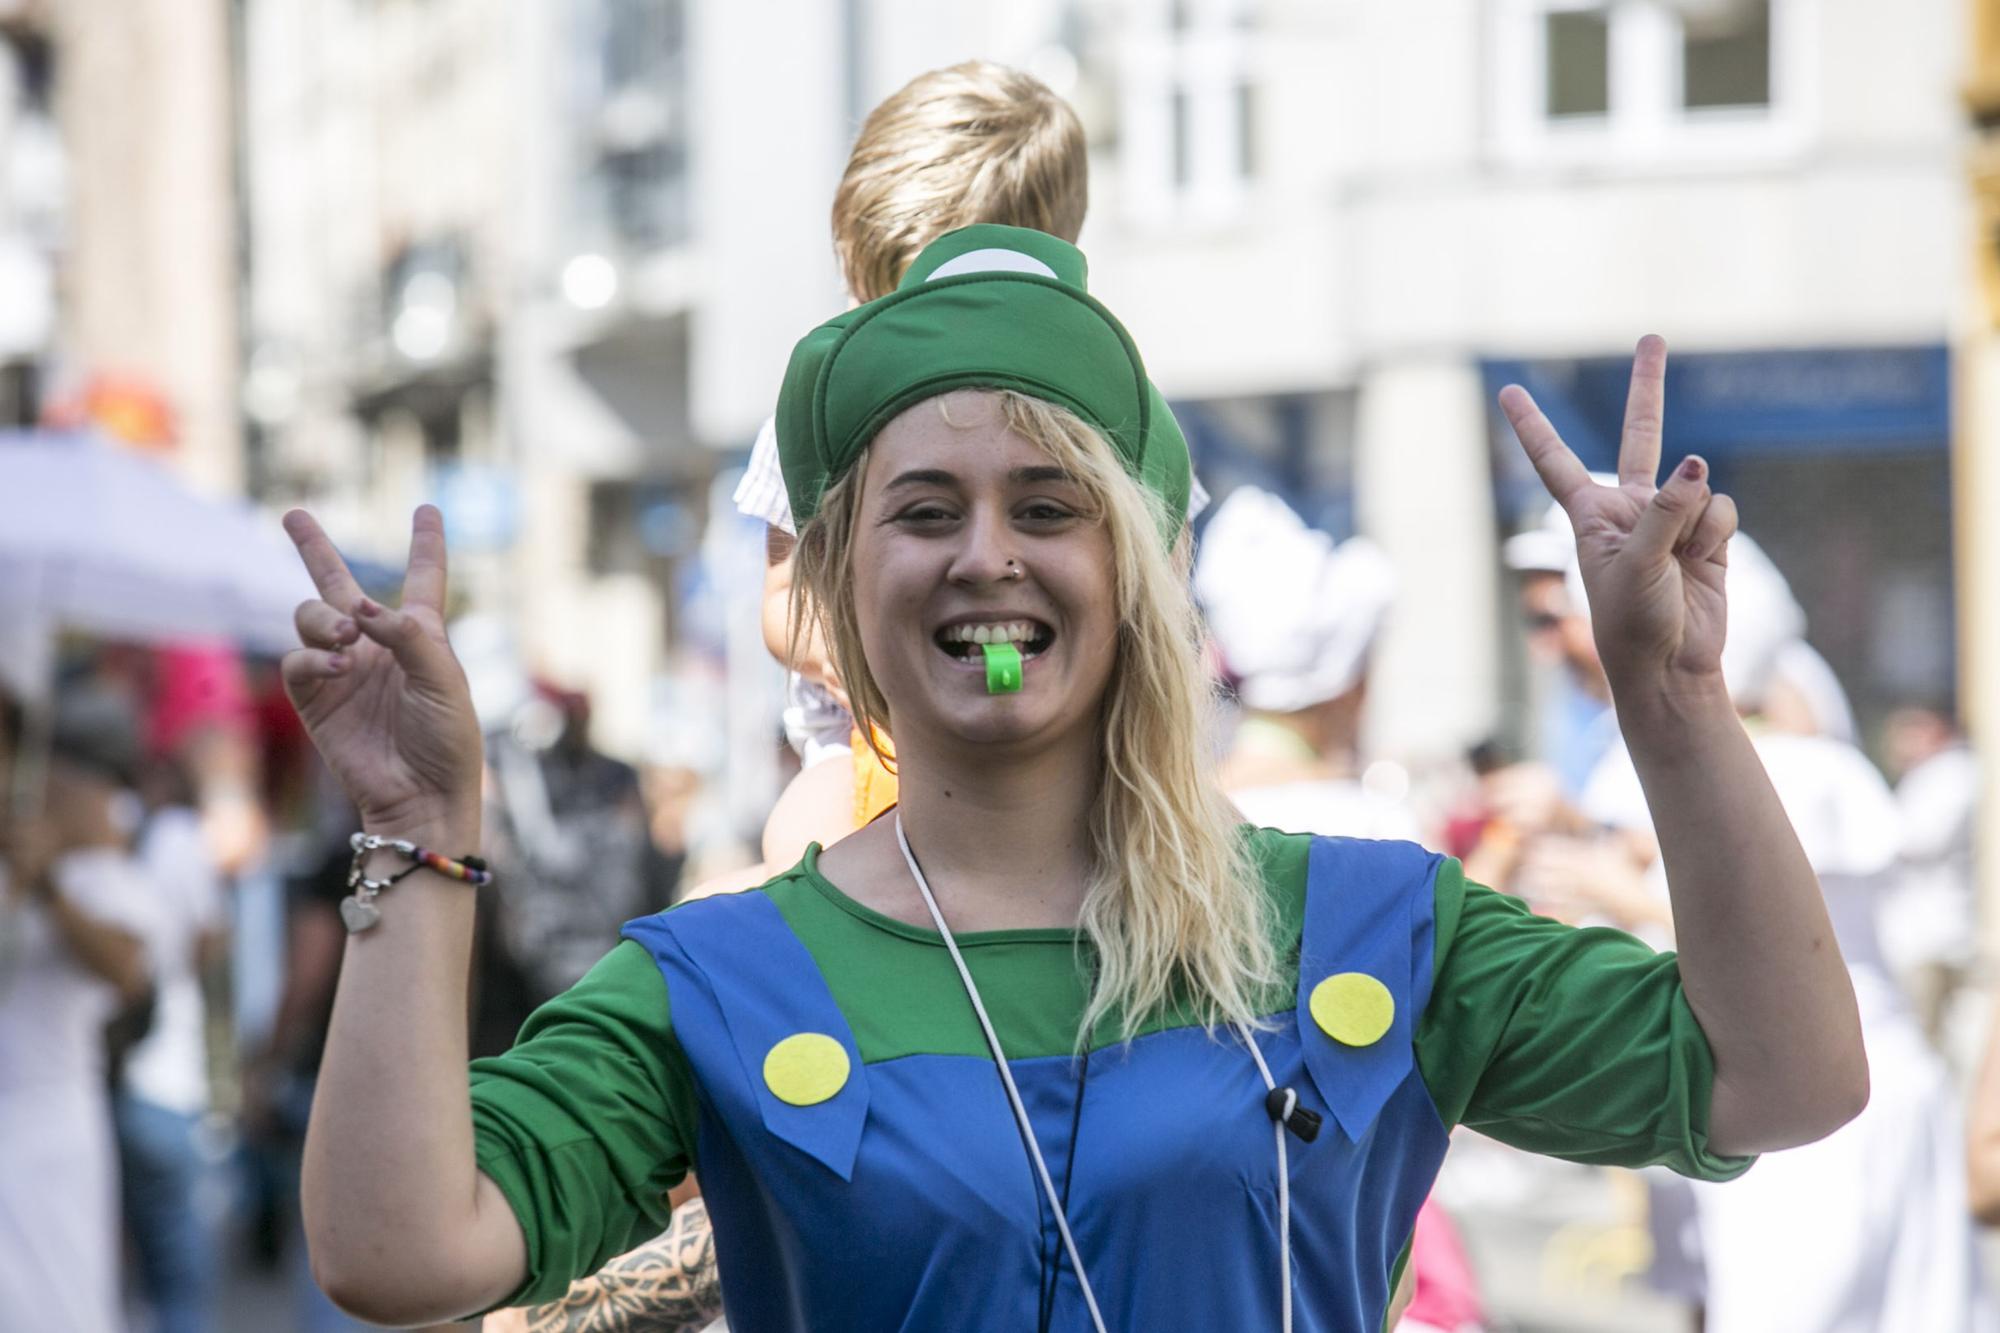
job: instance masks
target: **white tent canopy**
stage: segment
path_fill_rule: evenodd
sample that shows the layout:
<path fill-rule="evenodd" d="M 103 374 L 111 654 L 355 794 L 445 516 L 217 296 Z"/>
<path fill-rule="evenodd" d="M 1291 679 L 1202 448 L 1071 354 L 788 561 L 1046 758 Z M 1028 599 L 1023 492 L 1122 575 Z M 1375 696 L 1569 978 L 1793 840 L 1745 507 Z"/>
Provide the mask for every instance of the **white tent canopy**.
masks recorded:
<path fill-rule="evenodd" d="M 254 652 L 281 653 L 296 643 L 290 618 L 298 603 L 315 595 L 312 584 L 278 525 L 246 502 L 202 498 L 157 462 L 82 435 L 20 434 L 0 437 L 0 681 L 32 698 L 47 682 L 51 637 L 59 628 L 144 643 L 221 637 Z"/>

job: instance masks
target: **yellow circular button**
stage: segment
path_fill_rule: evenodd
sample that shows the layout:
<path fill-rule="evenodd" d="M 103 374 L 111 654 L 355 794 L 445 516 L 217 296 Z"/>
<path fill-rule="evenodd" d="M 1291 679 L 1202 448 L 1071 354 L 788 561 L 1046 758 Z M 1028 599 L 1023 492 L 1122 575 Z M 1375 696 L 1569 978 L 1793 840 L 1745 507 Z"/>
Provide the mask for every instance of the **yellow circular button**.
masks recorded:
<path fill-rule="evenodd" d="M 1375 1043 L 1389 1031 L 1394 1017 L 1395 1001 L 1388 987 L 1372 976 L 1358 972 L 1346 972 L 1329 976 L 1317 984 L 1309 996 L 1308 1008 L 1316 1024 L 1329 1036 L 1345 1045 L 1359 1047 Z"/>
<path fill-rule="evenodd" d="M 805 1032 L 786 1037 L 771 1048 L 764 1061 L 763 1074 L 768 1087 L 781 1101 L 798 1106 L 815 1105 L 834 1097 L 846 1083 L 850 1070 L 849 1054 L 837 1040 L 824 1034 Z"/>

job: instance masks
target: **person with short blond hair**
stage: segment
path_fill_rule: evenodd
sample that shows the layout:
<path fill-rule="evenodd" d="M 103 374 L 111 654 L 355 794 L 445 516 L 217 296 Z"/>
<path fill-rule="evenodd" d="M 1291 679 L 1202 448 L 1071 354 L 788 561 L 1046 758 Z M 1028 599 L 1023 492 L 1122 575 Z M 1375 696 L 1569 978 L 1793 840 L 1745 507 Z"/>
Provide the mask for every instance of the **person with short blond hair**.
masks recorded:
<path fill-rule="evenodd" d="M 977 221 L 1027 227 L 1075 242 L 1088 204 L 1088 161 L 1082 125 L 1071 107 L 1033 76 L 989 61 L 969 61 L 919 75 L 877 106 L 863 122 L 836 191 L 831 216 L 833 244 L 851 300 L 859 305 L 892 291 L 916 254 L 932 239 Z M 774 422 L 767 419 L 756 440 L 746 472 L 733 497 L 739 511 L 774 528 L 771 548 L 773 569 L 788 559 L 794 527 L 777 453 Z M 766 640 L 773 654 L 786 661 L 784 600 L 767 580 Z M 794 728 L 789 732 L 809 764 L 815 756 Z M 801 673 L 810 681 L 816 677 L 810 665 Z"/>
<path fill-rule="evenodd" d="M 889 294 L 922 248 L 944 232 L 986 221 L 1030 228 L 1074 242 L 1080 234 L 1088 204 L 1086 143 L 1081 123 L 1071 106 L 1032 75 L 988 61 L 973 60 L 921 74 L 878 105 L 864 120 L 831 207 L 834 244 L 849 291 L 862 303 Z"/>

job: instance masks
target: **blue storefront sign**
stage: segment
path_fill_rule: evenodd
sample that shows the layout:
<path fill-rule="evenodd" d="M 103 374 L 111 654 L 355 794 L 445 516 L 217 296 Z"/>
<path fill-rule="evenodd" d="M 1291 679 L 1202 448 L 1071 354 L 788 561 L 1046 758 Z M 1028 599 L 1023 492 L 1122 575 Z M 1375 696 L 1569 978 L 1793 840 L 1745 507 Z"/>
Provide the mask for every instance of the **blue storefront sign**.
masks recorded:
<path fill-rule="evenodd" d="M 1939 451 L 1947 448 L 1950 431 L 1949 358 L 1944 345 L 1678 354 L 1669 360 L 1665 407 L 1669 455 L 1700 452 L 1714 462 L 1725 462 L 1734 454 Z M 1630 369 L 1629 357 L 1540 361 L 1498 359 L 1481 362 L 1489 401 L 1505 383 L 1527 387 L 1573 449 L 1593 469 L 1614 470 Z"/>
<path fill-rule="evenodd" d="M 519 490 L 511 473 L 499 468 L 483 464 L 448 463 L 436 466 L 432 476 L 432 492 L 444 516 L 453 548 L 465 551 L 501 551 L 514 542 L 519 526 Z"/>
<path fill-rule="evenodd" d="M 1890 709 L 1911 700 L 1948 703 L 1953 691 L 1951 436 L 1950 360 L 1945 346 L 1927 345 L 1679 354 L 1670 357 L 1666 379 L 1664 466 L 1698 452 L 1713 464 L 1713 485 L 1735 498 L 1749 528 L 1787 578 L 1806 615 L 1810 637 L 1849 693 L 1865 741 Z M 1490 359 L 1480 366 L 1489 398 L 1508 382 L 1528 388 L 1572 449 L 1594 471 L 1614 473 L 1631 367 L 1628 356 L 1561 360 Z M 1504 532 L 1542 522 L 1549 497 L 1495 407 L 1491 411 L 1496 512 Z"/>

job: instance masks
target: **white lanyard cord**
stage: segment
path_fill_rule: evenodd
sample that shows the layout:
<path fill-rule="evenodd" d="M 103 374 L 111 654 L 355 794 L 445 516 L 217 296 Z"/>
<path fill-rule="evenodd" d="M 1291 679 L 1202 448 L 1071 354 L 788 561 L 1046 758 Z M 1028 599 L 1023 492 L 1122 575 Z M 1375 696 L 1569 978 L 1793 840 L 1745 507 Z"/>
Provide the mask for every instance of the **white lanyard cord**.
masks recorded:
<path fill-rule="evenodd" d="M 1276 1152 L 1281 1271 L 1281 1326 L 1284 1333 L 1292 1333 L 1292 1283 L 1289 1226 L 1289 1180 L 1287 1134 L 1286 1124 L 1297 1105 L 1297 1093 L 1289 1088 L 1285 1090 L 1284 1115 L 1273 1119 Z M 1233 1024 L 1247 1047 L 1269 1092 L 1277 1092 L 1277 1086 L 1259 1047 L 1248 1027 L 1239 1021 Z"/>
<path fill-rule="evenodd" d="M 894 818 L 896 837 L 907 865 L 960 976 L 1002 1080 L 1018 1126 L 1026 1144 L 1078 1281 L 1096 1333 L 1106 1333 L 1106 1328 L 1067 1221 L 1065 1210 L 1056 1190 L 1008 1064 L 975 983 L 906 837 L 898 811 Z M 1297 1093 L 1286 1088 L 1283 1116 L 1273 1119 L 1277 1169 L 1281 1272 L 1281 1333 L 1292 1331 L 1292 1283 L 1289 1226 L 1289 1178 L 1286 1124 L 1297 1104 Z M 1277 1085 L 1249 1028 L 1239 1021 L 1232 1024 L 1247 1048 L 1269 1093 L 1278 1091 Z"/>
<path fill-rule="evenodd" d="M 1096 1333 L 1108 1333 L 1071 1232 L 1061 1200 L 1054 1185 L 1009 1066 L 974 981 L 904 833 L 899 811 L 895 817 L 895 831 L 903 856 L 958 971 L 966 993 L 978 1019 L 1042 1187 L 1052 1209 L 1058 1231 L 1075 1272 Z"/>

